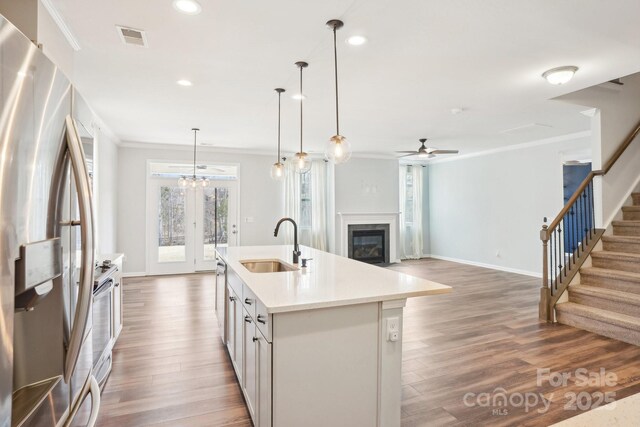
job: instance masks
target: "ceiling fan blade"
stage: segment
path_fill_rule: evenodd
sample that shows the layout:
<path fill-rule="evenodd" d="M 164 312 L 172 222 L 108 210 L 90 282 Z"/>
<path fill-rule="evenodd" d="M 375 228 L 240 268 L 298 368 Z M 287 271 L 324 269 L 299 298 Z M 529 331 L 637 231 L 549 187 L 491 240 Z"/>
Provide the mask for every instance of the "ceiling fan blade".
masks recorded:
<path fill-rule="evenodd" d="M 417 151 L 396 151 L 396 153 L 401 154 L 405 154 L 410 153 L 417 154 Z"/>
<path fill-rule="evenodd" d="M 413 152 L 412 154 L 408 154 L 400 156 L 397 158 L 401 158 L 415 156 L 419 153 Z"/>
<path fill-rule="evenodd" d="M 457 150 L 441 150 L 435 149 L 437 150 L 430 151 L 430 154 L 457 154 L 460 152 Z"/>

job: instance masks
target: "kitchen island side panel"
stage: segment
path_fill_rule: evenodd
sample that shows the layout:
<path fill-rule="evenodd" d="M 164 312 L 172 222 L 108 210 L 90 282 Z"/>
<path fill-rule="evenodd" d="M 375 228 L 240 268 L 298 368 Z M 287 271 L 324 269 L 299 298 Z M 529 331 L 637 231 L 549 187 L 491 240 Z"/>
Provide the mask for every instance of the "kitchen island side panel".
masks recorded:
<path fill-rule="evenodd" d="M 280 427 L 323 427 L 327 426 L 372 427 L 377 425 L 378 410 L 379 352 L 379 303 L 362 304 L 313 310 L 279 313 L 273 316 L 273 425 Z"/>

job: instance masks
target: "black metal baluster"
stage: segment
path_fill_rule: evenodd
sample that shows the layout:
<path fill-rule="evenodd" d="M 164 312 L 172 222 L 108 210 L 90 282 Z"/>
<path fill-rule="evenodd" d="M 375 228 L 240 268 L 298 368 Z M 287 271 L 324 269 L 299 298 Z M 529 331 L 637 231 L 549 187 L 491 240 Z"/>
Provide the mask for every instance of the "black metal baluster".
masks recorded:
<path fill-rule="evenodd" d="M 550 261 L 550 289 L 552 296 L 555 292 L 555 285 L 557 276 L 555 266 L 555 230 L 553 230 L 550 235 L 549 243 L 550 243 L 549 253 Z"/>

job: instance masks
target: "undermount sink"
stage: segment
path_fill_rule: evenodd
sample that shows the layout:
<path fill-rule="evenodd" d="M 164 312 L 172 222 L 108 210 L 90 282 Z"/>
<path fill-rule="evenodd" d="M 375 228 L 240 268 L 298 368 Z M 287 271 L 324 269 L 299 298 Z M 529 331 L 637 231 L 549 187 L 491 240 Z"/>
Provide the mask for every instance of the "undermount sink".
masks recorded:
<path fill-rule="evenodd" d="M 298 269 L 293 266 L 286 264 L 279 260 L 274 259 L 270 260 L 243 260 L 239 262 L 248 270 L 253 273 L 266 273 L 283 272 L 294 271 Z"/>

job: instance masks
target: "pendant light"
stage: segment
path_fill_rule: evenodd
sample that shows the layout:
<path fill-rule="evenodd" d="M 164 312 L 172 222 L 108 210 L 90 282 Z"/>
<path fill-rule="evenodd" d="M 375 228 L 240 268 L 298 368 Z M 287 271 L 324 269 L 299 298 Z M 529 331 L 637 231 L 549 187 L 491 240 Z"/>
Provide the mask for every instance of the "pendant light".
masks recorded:
<path fill-rule="evenodd" d="M 294 166 L 297 173 L 303 174 L 308 172 L 311 168 L 311 162 L 307 153 L 303 151 L 303 104 L 304 100 L 302 96 L 299 102 L 300 102 L 300 151 L 294 155 Z M 302 76 L 304 68 L 308 67 L 308 62 L 299 61 L 294 64 L 300 69 L 300 85 L 299 83 L 300 94 L 303 94 L 303 81 Z"/>
<path fill-rule="evenodd" d="M 284 165 L 281 161 L 280 151 L 281 145 L 281 94 L 286 90 L 281 88 L 276 88 L 275 90 L 278 94 L 278 124 L 277 151 L 277 161 L 272 165 L 271 172 L 271 178 L 277 181 L 283 180 L 284 176 Z"/>
<path fill-rule="evenodd" d="M 179 178 L 178 183 L 180 187 L 194 188 L 198 186 L 205 187 L 209 186 L 209 179 L 205 177 L 201 178 L 197 178 L 196 173 L 196 166 L 197 132 L 201 129 L 195 128 L 191 128 L 194 133 L 194 137 L 193 176 L 183 176 Z"/>
<path fill-rule="evenodd" d="M 327 22 L 326 25 L 333 30 L 334 58 L 335 93 L 336 128 L 336 134 L 330 138 L 327 144 L 325 155 L 327 159 L 332 161 L 337 164 L 344 163 L 350 159 L 351 155 L 351 148 L 349 143 L 345 137 L 340 134 L 339 125 L 339 108 L 338 85 L 337 45 L 337 30 L 343 27 L 344 25 L 343 21 L 334 19 Z"/>

